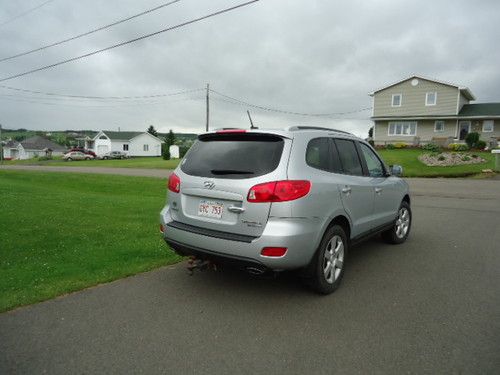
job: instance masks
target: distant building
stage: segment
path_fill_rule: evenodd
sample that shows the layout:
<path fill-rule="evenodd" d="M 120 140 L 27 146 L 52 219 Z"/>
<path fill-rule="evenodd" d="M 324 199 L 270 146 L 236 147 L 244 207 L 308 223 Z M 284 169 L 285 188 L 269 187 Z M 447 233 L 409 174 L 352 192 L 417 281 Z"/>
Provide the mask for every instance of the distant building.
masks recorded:
<path fill-rule="evenodd" d="M 448 143 L 463 142 L 468 133 L 473 132 L 479 133 L 481 139 L 495 145 L 500 138 L 500 103 L 487 103 L 469 104 L 476 99 L 468 87 L 417 76 L 412 76 L 379 89 L 369 94 L 373 97 L 373 114 L 372 118 L 374 122 L 373 139 L 376 145 L 399 142 L 414 144 L 434 142 L 444 145 Z"/>
<path fill-rule="evenodd" d="M 41 136 L 35 136 L 20 142 L 12 141 L 8 141 L 3 147 L 4 158 L 14 160 L 16 159 L 23 160 L 41 156 L 58 156 L 63 155 L 66 149 L 65 147 Z"/>
<path fill-rule="evenodd" d="M 172 145 L 169 147 L 170 157 L 173 159 L 178 159 L 180 156 L 179 146 L 177 145 Z"/>
<path fill-rule="evenodd" d="M 146 132 L 110 131 L 104 130 L 99 132 L 92 138 L 85 138 L 85 148 L 94 151 L 98 156 L 113 151 L 121 151 L 126 153 L 130 156 L 161 156 L 161 148 L 162 140 Z"/>

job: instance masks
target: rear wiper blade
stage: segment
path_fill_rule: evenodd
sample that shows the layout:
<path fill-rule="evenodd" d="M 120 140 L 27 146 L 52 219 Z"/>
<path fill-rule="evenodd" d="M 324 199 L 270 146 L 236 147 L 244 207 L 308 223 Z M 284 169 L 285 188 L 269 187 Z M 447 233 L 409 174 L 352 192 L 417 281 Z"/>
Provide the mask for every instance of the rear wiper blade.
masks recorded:
<path fill-rule="evenodd" d="M 250 171 L 237 170 L 223 169 L 214 169 L 210 171 L 212 172 L 211 173 L 215 175 L 219 175 L 238 174 L 254 174 L 254 172 Z"/>

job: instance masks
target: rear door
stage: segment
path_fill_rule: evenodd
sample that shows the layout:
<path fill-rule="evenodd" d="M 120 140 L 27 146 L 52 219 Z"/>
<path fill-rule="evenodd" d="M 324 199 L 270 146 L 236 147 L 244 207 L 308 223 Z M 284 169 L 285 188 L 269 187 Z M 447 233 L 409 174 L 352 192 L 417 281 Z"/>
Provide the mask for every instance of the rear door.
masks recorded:
<path fill-rule="evenodd" d="M 261 183 L 286 179 L 286 164 L 292 140 L 275 135 L 251 133 L 225 133 L 204 135 L 194 144 L 176 171 L 181 181 L 180 194 L 171 194 L 169 199 L 173 219 L 182 223 L 224 232 L 254 236 L 261 236 L 268 219 L 271 203 L 249 203 L 246 198 L 251 187 Z"/>
<path fill-rule="evenodd" d="M 361 159 L 354 141 L 347 139 L 335 139 L 334 141 L 340 161 L 342 170 L 342 174 L 338 176 L 339 187 L 344 208 L 350 217 L 352 224 L 352 231 L 351 236 L 355 237 L 372 229 L 374 225 L 373 219 L 374 199 L 374 192 L 372 184 L 364 175 Z"/>

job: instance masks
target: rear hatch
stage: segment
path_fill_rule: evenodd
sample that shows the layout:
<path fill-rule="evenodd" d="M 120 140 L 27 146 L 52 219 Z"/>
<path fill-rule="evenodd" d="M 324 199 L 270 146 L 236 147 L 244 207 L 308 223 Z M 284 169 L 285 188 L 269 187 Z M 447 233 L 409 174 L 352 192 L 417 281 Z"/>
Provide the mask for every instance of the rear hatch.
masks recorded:
<path fill-rule="evenodd" d="M 244 133 L 229 132 L 202 135 L 192 147 L 176 171 L 180 179 L 180 194 L 170 194 L 171 213 L 174 220 L 186 224 L 212 230 L 257 237 L 262 234 L 268 219 L 271 203 L 249 203 L 246 199 L 251 186 L 265 182 L 286 179 L 287 160 L 291 145 L 291 140 L 278 135 L 252 132 Z"/>

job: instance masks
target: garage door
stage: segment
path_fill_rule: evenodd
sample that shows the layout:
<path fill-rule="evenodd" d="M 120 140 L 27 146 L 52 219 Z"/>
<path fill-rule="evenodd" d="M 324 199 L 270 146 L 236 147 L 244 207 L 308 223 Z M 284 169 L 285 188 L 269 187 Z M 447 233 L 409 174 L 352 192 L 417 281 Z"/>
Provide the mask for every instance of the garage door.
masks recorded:
<path fill-rule="evenodd" d="M 109 150 L 109 146 L 105 145 L 98 145 L 97 152 L 97 154 L 101 155 L 107 153 Z"/>

